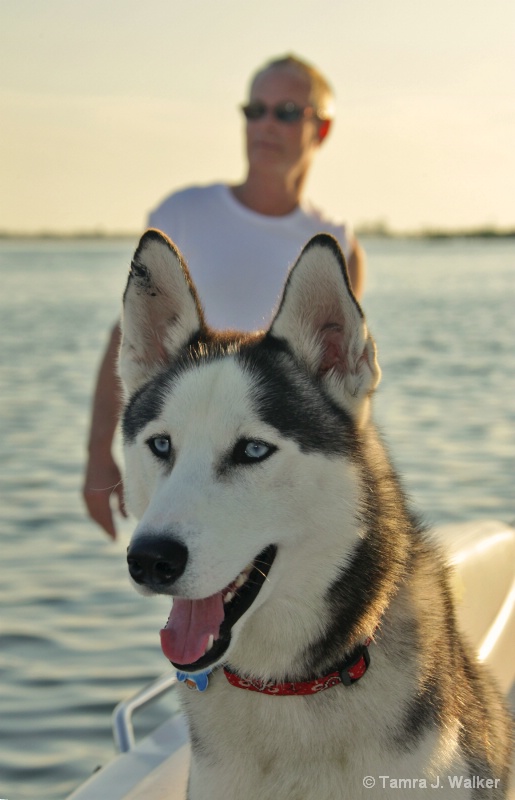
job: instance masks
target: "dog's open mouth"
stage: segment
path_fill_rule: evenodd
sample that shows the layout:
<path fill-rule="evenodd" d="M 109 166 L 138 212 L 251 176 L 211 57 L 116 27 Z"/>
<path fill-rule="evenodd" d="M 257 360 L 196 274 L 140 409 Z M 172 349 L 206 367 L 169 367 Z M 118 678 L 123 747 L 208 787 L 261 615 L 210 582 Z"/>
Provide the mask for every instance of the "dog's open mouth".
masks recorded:
<path fill-rule="evenodd" d="M 192 600 L 176 597 L 167 624 L 161 631 L 161 646 L 164 654 L 173 665 L 188 673 L 205 669 L 220 659 L 229 647 L 232 627 L 252 605 L 266 580 L 277 551 L 276 545 L 270 545 L 227 586 L 221 591 L 207 598 Z"/>

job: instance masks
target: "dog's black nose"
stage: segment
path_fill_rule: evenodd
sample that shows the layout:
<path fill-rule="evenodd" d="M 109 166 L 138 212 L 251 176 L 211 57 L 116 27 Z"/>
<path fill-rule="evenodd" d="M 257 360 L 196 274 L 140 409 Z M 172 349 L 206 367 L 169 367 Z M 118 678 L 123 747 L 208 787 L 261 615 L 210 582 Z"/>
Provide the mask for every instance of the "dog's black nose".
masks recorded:
<path fill-rule="evenodd" d="M 147 586 L 155 591 L 164 589 L 172 585 L 184 572 L 188 558 L 188 550 L 186 546 L 175 540 L 166 537 L 147 534 L 139 536 L 134 543 L 129 546 L 127 554 L 127 561 L 130 575 L 136 583 Z"/>

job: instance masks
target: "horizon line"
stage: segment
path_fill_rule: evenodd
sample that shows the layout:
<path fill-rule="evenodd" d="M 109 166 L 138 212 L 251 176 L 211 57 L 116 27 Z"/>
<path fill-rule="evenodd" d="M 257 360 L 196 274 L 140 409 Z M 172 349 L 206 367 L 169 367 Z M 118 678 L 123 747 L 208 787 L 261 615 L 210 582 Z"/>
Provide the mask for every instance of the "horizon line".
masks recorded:
<path fill-rule="evenodd" d="M 357 223 L 354 227 L 357 236 L 387 238 L 515 238 L 515 227 L 500 227 L 489 224 L 455 228 L 444 228 L 437 226 L 427 226 L 415 229 L 400 230 L 391 228 L 388 224 L 382 221 Z M 50 229 L 44 229 L 24 231 L 16 230 L 0 230 L 0 241 L 5 240 L 97 240 L 101 239 L 110 240 L 139 240 L 144 230 L 135 231 L 109 230 L 101 228 L 79 228 L 71 231 L 62 231 Z"/>

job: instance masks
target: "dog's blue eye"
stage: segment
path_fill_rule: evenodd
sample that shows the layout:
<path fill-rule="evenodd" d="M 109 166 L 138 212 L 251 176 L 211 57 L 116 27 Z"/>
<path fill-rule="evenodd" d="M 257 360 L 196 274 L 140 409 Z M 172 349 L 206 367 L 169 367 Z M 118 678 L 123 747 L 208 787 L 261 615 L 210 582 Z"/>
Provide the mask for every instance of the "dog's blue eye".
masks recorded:
<path fill-rule="evenodd" d="M 165 436 L 156 436 L 150 438 L 147 442 L 150 449 L 155 456 L 161 459 L 165 460 L 169 458 L 171 453 L 171 442 L 169 437 Z"/>
<path fill-rule="evenodd" d="M 245 449 L 245 455 L 252 459 L 260 459 L 267 455 L 270 448 L 265 444 L 261 442 L 253 441 L 248 443 Z"/>
<path fill-rule="evenodd" d="M 233 452 L 233 459 L 235 463 L 242 464 L 247 464 L 256 463 L 264 460 L 275 452 L 275 447 L 259 440 L 251 440 L 241 439 L 236 445 Z"/>

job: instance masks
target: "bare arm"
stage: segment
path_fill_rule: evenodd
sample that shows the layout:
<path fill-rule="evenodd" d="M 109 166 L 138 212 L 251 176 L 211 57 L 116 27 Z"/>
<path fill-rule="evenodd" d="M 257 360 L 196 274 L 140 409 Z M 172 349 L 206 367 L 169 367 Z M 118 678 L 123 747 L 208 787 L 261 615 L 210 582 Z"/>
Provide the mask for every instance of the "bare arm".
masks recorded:
<path fill-rule="evenodd" d="M 366 260 L 365 253 L 363 249 L 355 237 L 347 265 L 352 289 L 356 298 L 361 301 L 363 295 L 365 282 L 366 270 Z"/>
<path fill-rule="evenodd" d="M 114 501 L 114 506 L 126 517 L 123 501 L 123 490 L 121 474 L 112 454 L 112 446 L 121 407 L 121 392 L 116 372 L 116 363 L 121 335 L 119 324 L 116 324 L 112 331 L 99 371 L 93 401 L 90 431 L 88 445 L 88 458 L 83 489 L 83 496 L 90 516 L 114 539 L 116 535 L 111 497 Z"/>

